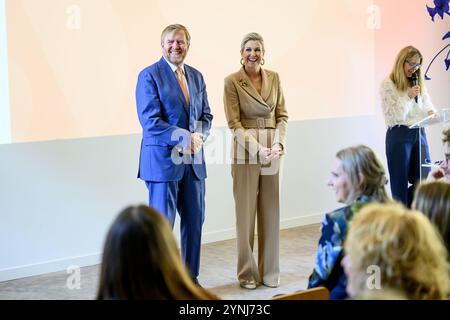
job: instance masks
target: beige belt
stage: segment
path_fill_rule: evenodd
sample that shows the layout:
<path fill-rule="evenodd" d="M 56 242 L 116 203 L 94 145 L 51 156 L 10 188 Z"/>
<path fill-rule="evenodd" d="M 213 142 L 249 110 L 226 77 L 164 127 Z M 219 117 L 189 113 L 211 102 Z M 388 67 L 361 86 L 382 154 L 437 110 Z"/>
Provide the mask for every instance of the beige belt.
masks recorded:
<path fill-rule="evenodd" d="M 270 118 L 270 119 L 259 118 L 255 119 L 242 119 L 241 117 L 241 123 L 244 128 L 261 128 L 259 129 L 268 128 L 276 128 L 276 123 L 275 119 Z"/>

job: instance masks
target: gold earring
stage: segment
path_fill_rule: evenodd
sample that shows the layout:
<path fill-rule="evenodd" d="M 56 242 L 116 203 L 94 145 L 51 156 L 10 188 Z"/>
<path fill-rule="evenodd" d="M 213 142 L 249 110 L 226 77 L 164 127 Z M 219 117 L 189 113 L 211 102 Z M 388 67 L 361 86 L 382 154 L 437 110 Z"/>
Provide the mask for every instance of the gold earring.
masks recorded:
<path fill-rule="evenodd" d="M 240 63 L 243 67 L 244 65 L 244 58 L 241 58 Z"/>
<path fill-rule="evenodd" d="M 264 65 L 265 63 L 265 61 L 262 57 L 261 61 L 261 65 Z"/>

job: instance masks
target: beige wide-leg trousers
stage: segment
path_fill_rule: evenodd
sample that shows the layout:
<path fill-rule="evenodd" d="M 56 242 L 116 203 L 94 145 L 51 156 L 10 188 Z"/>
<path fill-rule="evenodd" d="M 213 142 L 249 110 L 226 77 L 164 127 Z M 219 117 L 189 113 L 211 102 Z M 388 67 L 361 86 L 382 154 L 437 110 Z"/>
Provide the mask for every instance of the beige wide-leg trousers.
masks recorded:
<path fill-rule="evenodd" d="M 279 223 L 280 219 L 279 206 L 279 172 L 277 167 L 276 173 L 265 174 L 267 170 L 260 164 L 238 164 L 234 163 L 232 166 L 233 188 L 235 203 L 238 257 L 237 272 L 238 281 L 253 281 L 260 282 L 269 286 L 277 286 L 279 283 Z M 258 263 L 256 263 L 253 253 L 254 242 L 255 220 L 257 216 L 258 236 Z M 277 166 L 279 166 L 279 161 L 277 161 Z"/>

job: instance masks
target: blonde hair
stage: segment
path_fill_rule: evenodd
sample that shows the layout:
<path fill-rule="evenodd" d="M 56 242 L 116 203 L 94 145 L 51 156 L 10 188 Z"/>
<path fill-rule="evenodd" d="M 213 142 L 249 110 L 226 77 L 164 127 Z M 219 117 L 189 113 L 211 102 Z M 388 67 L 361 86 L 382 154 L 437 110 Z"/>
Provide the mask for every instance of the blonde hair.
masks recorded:
<path fill-rule="evenodd" d="M 164 39 L 166 35 L 171 33 L 175 31 L 179 31 L 180 30 L 184 32 L 186 37 L 187 44 L 189 47 L 190 43 L 190 40 L 191 38 L 189 33 L 186 27 L 180 24 L 173 24 L 168 26 L 162 31 L 161 36 L 161 44 L 165 43 L 164 42 Z"/>
<path fill-rule="evenodd" d="M 342 161 L 342 167 L 349 180 L 350 190 L 349 194 L 345 202 L 349 204 L 356 200 L 359 196 L 364 195 L 371 197 L 378 202 L 387 202 L 389 198 L 385 189 L 386 179 L 385 170 L 381 162 L 373 151 L 368 147 L 364 145 L 358 145 L 343 149 L 337 152 L 336 157 Z"/>
<path fill-rule="evenodd" d="M 263 53 L 265 52 L 264 43 L 263 37 L 259 34 L 255 32 L 251 32 L 251 33 L 246 34 L 243 38 L 241 42 L 241 54 L 243 53 L 245 46 L 245 44 L 249 41 L 256 41 L 260 42 L 261 46 L 261 49 Z"/>
<path fill-rule="evenodd" d="M 407 90 L 407 88 L 411 87 L 411 81 L 406 77 L 404 69 L 404 64 L 411 59 L 418 57 L 421 65 L 423 61 L 423 57 L 419 50 L 412 46 L 407 46 L 400 51 L 397 56 L 391 73 L 390 78 L 395 85 L 398 90 L 402 92 Z M 416 72 L 418 76 L 418 84 L 420 87 L 420 94 L 422 95 L 424 91 L 424 81 L 422 72 L 420 67 Z"/>
<path fill-rule="evenodd" d="M 345 249 L 348 255 L 354 270 L 362 275 L 366 273 L 367 267 L 376 265 L 380 268 L 382 289 L 400 290 L 410 299 L 445 299 L 449 291 L 449 265 L 447 261 L 447 253 L 436 230 L 425 216 L 419 212 L 409 210 L 398 204 L 381 205 L 377 204 L 368 204 L 351 221 L 349 231 L 345 245 Z M 361 281 L 357 286 L 361 293 L 365 290 L 365 281 Z"/>
<path fill-rule="evenodd" d="M 426 215 L 439 231 L 448 250 L 450 249 L 450 183 L 443 181 L 435 181 L 433 182 L 422 182 L 418 187 L 415 192 L 413 204 L 414 209 L 419 211 Z"/>

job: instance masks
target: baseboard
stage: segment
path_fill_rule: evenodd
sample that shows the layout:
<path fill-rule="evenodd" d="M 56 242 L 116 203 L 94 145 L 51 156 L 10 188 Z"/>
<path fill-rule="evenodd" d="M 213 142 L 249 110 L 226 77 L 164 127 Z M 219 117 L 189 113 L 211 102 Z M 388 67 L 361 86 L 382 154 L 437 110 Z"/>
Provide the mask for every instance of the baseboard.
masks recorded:
<path fill-rule="evenodd" d="M 280 229 L 287 229 L 302 226 L 321 223 L 323 221 L 324 213 L 317 213 L 319 214 L 315 214 L 304 216 L 286 219 L 282 219 L 280 222 Z"/>
<path fill-rule="evenodd" d="M 101 253 L 97 253 L 87 255 L 60 259 L 47 261 L 39 263 L 20 266 L 4 269 L 0 269 L 0 282 L 22 278 L 67 270 L 68 266 L 76 266 L 83 267 L 95 265 L 101 263 Z M 323 214 L 314 214 L 311 215 L 286 219 L 282 219 L 280 222 L 280 228 L 285 229 L 319 223 L 323 220 Z M 217 231 L 205 232 L 202 237 L 202 244 L 234 239 L 236 235 L 234 227 Z"/>
<path fill-rule="evenodd" d="M 101 263 L 101 252 L 96 254 L 91 254 L 87 255 L 53 260 L 32 264 L 3 269 L 0 269 L 0 282 L 12 280 L 22 278 L 67 270 L 68 267 L 73 266 L 83 267 L 95 265 Z"/>
<path fill-rule="evenodd" d="M 286 229 L 314 224 L 321 223 L 323 219 L 323 213 L 318 214 L 314 214 L 306 216 L 297 217 L 293 218 L 283 219 L 280 222 L 280 230 Z M 205 232 L 202 236 L 202 243 L 209 243 L 233 239 L 236 237 L 236 232 L 234 228 L 231 228 L 222 230 L 210 232 Z"/>
<path fill-rule="evenodd" d="M 235 228 L 230 228 L 226 229 L 208 232 L 204 232 L 202 236 L 202 244 L 212 243 L 215 242 L 233 239 L 236 237 L 236 232 Z"/>

